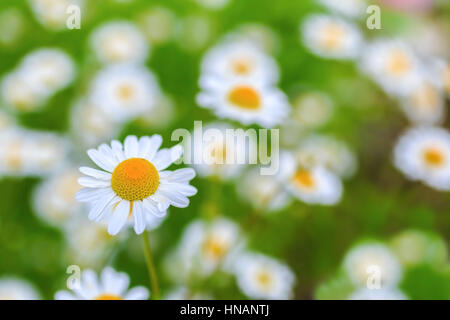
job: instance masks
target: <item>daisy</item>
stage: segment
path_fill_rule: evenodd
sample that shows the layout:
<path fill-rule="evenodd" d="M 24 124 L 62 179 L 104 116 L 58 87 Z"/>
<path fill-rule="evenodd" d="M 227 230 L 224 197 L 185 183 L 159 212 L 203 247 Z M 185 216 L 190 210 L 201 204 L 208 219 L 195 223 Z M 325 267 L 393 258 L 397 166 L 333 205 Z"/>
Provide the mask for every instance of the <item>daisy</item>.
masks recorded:
<path fill-rule="evenodd" d="M 292 105 L 293 109 L 290 119 L 296 122 L 297 126 L 299 124 L 303 127 L 314 128 L 319 127 L 327 123 L 332 116 L 334 107 L 333 102 L 327 94 L 320 92 L 306 92 L 296 97 Z"/>
<path fill-rule="evenodd" d="M 341 200 L 343 189 L 340 179 L 335 174 L 321 166 L 316 166 L 309 168 L 303 166 L 299 164 L 292 154 L 283 153 L 280 158 L 280 177 L 287 189 L 293 196 L 306 203 L 312 204 L 331 205 L 337 204 Z"/>
<path fill-rule="evenodd" d="M 192 14 L 185 17 L 179 21 L 177 26 L 176 39 L 181 48 L 190 52 L 197 51 L 205 48 L 209 44 L 213 37 L 215 33 L 215 22 L 209 17 L 205 15 Z"/>
<path fill-rule="evenodd" d="M 34 287 L 34 286 L 24 280 L 18 278 L 12 277 L 2 277 L 0 280 L 0 300 L 36 300 L 40 299 L 40 295 Z"/>
<path fill-rule="evenodd" d="M 178 258 L 182 264 L 186 276 L 190 276 L 193 273 L 204 276 L 212 273 L 220 267 L 224 270 L 228 268 L 230 261 L 237 251 L 242 245 L 242 239 L 239 227 L 233 222 L 224 218 L 218 218 L 209 223 L 198 220 L 191 223 L 186 229 L 183 235 L 180 246 L 178 249 Z"/>
<path fill-rule="evenodd" d="M 144 300 L 148 299 L 149 293 L 146 287 L 138 286 L 128 290 L 130 280 L 128 275 L 125 273 L 116 271 L 110 267 L 106 267 L 98 278 L 94 271 L 89 269 L 82 272 L 79 288 L 73 288 L 71 292 L 63 290 L 56 293 L 54 298 L 57 300 Z"/>
<path fill-rule="evenodd" d="M 41 92 L 46 92 L 48 96 L 68 86 L 73 80 L 75 76 L 75 66 L 71 57 L 61 50 L 52 48 L 42 48 L 34 51 L 28 54 L 22 61 L 20 67 L 26 74 L 30 85 L 34 87 Z"/>
<path fill-rule="evenodd" d="M 140 14 L 138 18 L 140 26 L 144 35 L 150 43 L 157 45 L 165 43 L 169 41 L 174 35 L 176 27 L 176 17 L 174 13 L 167 8 L 163 7 L 153 7 L 147 10 Z"/>
<path fill-rule="evenodd" d="M 102 108 L 104 112 L 109 113 L 114 120 L 123 121 L 151 111 L 155 104 L 160 94 L 160 90 L 155 77 L 152 73 L 145 68 L 133 65 L 113 65 L 99 72 L 95 78 L 92 85 L 90 97 L 92 102 Z"/>
<path fill-rule="evenodd" d="M 448 131 L 444 129 L 435 127 L 419 127 L 408 130 L 398 141 L 394 150 L 394 165 L 401 171 L 411 180 L 419 180 L 433 188 L 444 191 L 450 190 L 450 135 Z"/>
<path fill-rule="evenodd" d="M 202 61 L 202 72 L 209 75 L 216 76 L 228 79 L 236 79 L 254 81 L 260 81 L 269 84 L 273 84 L 277 82 L 279 75 L 278 66 L 274 60 L 259 48 L 255 46 L 252 42 L 242 39 L 227 40 L 208 51 Z"/>
<path fill-rule="evenodd" d="M 315 54 L 324 58 L 337 59 L 352 59 L 358 57 L 362 44 L 362 37 L 357 27 L 339 18 L 327 15 L 310 15 L 302 24 L 300 30 L 302 34 L 304 44 Z"/>
<path fill-rule="evenodd" d="M 343 178 L 349 178 L 356 172 L 357 166 L 357 161 L 354 152 L 344 143 L 330 136 L 322 135 L 310 135 L 300 143 L 295 154 L 298 162 L 305 167 L 309 168 L 317 166 L 323 166 L 339 176 Z"/>
<path fill-rule="evenodd" d="M 379 277 L 379 281 L 382 288 L 392 287 L 398 284 L 402 277 L 402 269 L 397 259 L 390 249 L 382 244 L 374 243 L 366 243 L 358 246 L 350 250 L 346 255 L 344 259 L 344 268 L 351 281 L 357 286 L 366 287 L 371 279 L 378 280 L 374 277 Z"/>
<path fill-rule="evenodd" d="M 409 298 L 405 294 L 397 289 L 391 289 L 393 288 L 385 289 L 371 289 L 363 288 L 359 289 L 350 295 L 349 300 L 406 300 Z"/>
<path fill-rule="evenodd" d="M 90 38 L 91 45 L 98 59 L 103 63 L 144 63 L 147 59 L 149 55 L 149 46 L 144 36 L 138 28 L 132 23 L 125 21 L 113 21 L 100 26 L 93 33 Z"/>
<path fill-rule="evenodd" d="M 218 77 L 212 76 L 208 76 L 200 78 L 200 87 L 204 90 L 197 97 L 197 103 L 202 107 L 212 109 L 219 118 L 227 118 L 239 121 L 245 125 L 256 123 L 264 127 L 272 127 L 281 123 L 288 115 L 290 108 L 287 98 L 280 90 L 264 84 L 258 81 L 241 80 L 235 79 L 226 81 Z"/>
<path fill-rule="evenodd" d="M 34 206 L 38 215 L 44 220 L 55 225 L 62 225 L 68 221 L 71 216 L 80 212 L 83 207 L 75 201 L 74 197 L 76 193 L 80 188 L 77 180 L 82 176 L 76 169 L 68 165 L 66 168 L 56 171 L 36 188 L 34 192 Z"/>
<path fill-rule="evenodd" d="M 264 210 L 269 212 L 282 210 L 288 206 L 291 202 L 291 198 L 280 181 L 272 176 L 264 175 L 260 175 L 260 168 L 253 168 L 246 173 L 238 185 L 239 195 L 244 199 L 249 202 L 257 209 Z"/>
<path fill-rule="evenodd" d="M 318 0 L 322 5 L 331 10 L 337 13 L 353 18 L 358 18 L 364 15 L 366 10 L 368 6 L 367 0 L 338 0 L 340 1 L 332 0 Z"/>
<path fill-rule="evenodd" d="M 249 297 L 253 299 L 283 300 L 292 298 L 293 294 L 293 287 L 295 283 L 295 277 L 292 271 L 285 265 L 270 257 L 261 254 L 249 253 L 245 253 L 237 258 L 234 269 L 239 288 Z"/>
<path fill-rule="evenodd" d="M 253 150 L 256 146 L 256 142 L 251 136 L 247 138 L 244 131 L 234 131 L 235 139 L 227 139 L 226 132 L 235 128 L 225 123 L 215 122 L 203 127 L 194 129 L 193 135 L 194 139 L 191 146 L 186 145 L 185 149 L 188 150 L 186 154 L 187 158 L 193 158 L 193 164 L 198 174 L 203 177 L 209 177 L 211 176 L 218 177 L 223 180 L 228 180 L 236 177 L 241 173 L 248 161 L 248 150 Z M 244 162 L 240 163 L 238 157 L 245 156 Z M 200 158 L 197 162 L 195 158 Z"/>
<path fill-rule="evenodd" d="M 421 124 L 430 125 L 442 122 L 445 116 L 444 99 L 443 95 L 439 87 L 439 84 L 430 77 L 418 81 L 416 85 L 412 87 L 410 92 L 401 100 L 401 107 L 410 121 L 417 124 Z"/>
<path fill-rule="evenodd" d="M 197 192 L 196 188 L 189 185 L 189 181 L 196 176 L 194 170 L 190 168 L 179 169 L 175 171 L 164 170 L 181 157 L 183 150 L 179 145 L 169 149 L 162 149 L 158 151 L 162 143 L 162 138 L 158 134 L 151 137 L 142 137 L 138 140 L 136 136 L 128 136 L 125 140 L 124 145 L 115 140 L 111 142 L 111 146 L 104 144 L 100 145 L 98 149 L 88 149 L 88 156 L 103 170 L 98 170 L 86 167 L 79 168 L 81 172 L 87 176 L 79 179 L 79 184 L 85 187 L 76 194 L 77 201 L 93 203 L 93 206 L 89 213 L 89 219 L 99 221 L 104 219 L 108 221 L 108 232 L 112 235 L 116 235 L 126 223 L 130 215 L 134 220 L 134 230 L 138 235 L 144 231 L 150 215 L 163 216 L 170 205 L 183 208 L 189 205 L 188 196 L 192 196 Z"/>
<path fill-rule="evenodd" d="M 418 60 L 411 48 L 401 41 L 395 40 L 379 39 L 367 45 L 362 55 L 361 62 L 361 69 L 365 72 L 382 87 L 384 91 L 395 96 L 404 96 L 410 92 L 420 78 L 420 65 Z"/>
<path fill-rule="evenodd" d="M 84 0 L 29 0 L 30 5 L 33 12 L 36 18 L 41 24 L 47 28 L 54 30 L 61 30 L 66 28 L 66 24 L 68 16 L 67 9 L 69 6 L 76 5 L 82 10 L 84 4 Z"/>

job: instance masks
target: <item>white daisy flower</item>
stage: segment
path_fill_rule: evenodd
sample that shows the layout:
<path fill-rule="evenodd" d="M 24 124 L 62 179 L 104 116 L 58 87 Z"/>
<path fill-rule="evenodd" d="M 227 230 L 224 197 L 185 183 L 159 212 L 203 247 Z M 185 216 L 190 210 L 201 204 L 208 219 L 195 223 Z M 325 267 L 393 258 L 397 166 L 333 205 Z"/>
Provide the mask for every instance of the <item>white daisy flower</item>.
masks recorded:
<path fill-rule="evenodd" d="M 38 215 L 44 220 L 52 224 L 58 225 L 62 225 L 68 221 L 72 216 L 78 213 L 82 210 L 82 206 L 75 201 L 74 197 L 76 193 L 80 188 L 78 181 L 81 175 L 76 168 L 69 166 L 61 170 L 56 171 L 48 178 L 41 183 L 34 191 L 34 207 Z"/>
<path fill-rule="evenodd" d="M 26 281 L 15 277 L 2 277 L 0 280 L 0 300 L 36 300 L 40 299 L 40 295 L 34 287 L 33 285 Z"/>
<path fill-rule="evenodd" d="M 132 23 L 125 21 L 113 21 L 102 25 L 93 32 L 90 38 L 91 45 L 98 59 L 103 63 L 144 63 L 147 59 L 149 55 L 149 45 L 140 30 Z"/>
<path fill-rule="evenodd" d="M 176 17 L 174 13 L 167 8 L 158 6 L 147 10 L 140 14 L 138 18 L 141 29 L 144 35 L 150 43 L 157 45 L 168 42 L 174 35 L 175 29 Z"/>
<path fill-rule="evenodd" d="M 337 13 L 353 18 L 358 18 L 364 15 L 366 10 L 368 6 L 367 0 L 337 0 L 339 1 L 333 0 L 318 0 L 322 5 L 331 10 Z"/>
<path fill-rule="evenodd" d="M 102 141 L 109 140 L 117 136 L 120 131 L 122 126 L 120 122 L 113 119 L 110 112 L 107 112 L 91 101 L 83 98 L 77 101 L 76 101 L 72 109 L 70 118 L 71 124 L 71 134 L 77 142 L 77 146 L 79 146 L 83 149 L 90 148 L 99 145 Z"/>
<path fill-rule="evenodd" d="M 209 223 L 198 220 L 191 223 L 186 229 L 183 235 L 177 254 L 183 268 L 184 277 L 188 277 L 194 273 L 204 276 L 210 274 L 219 268 L 227 270 L 230 262 L 237 251 L 241 246 L 243 241 L 241 236 L 239 227 L 233 222 L 224 218 L 218 218 Z"/>
<path fill-rule="evenodd" d="M 233 131 L 234 137 L 227 139 L 227 130 L 234 130 L 234 128 L 226 123 L 215 122 L 201 128 L 194 129 L 193 135 L 194 139 L 191 146 L 185 145 L 185 156 L 189 159 L 193 160 L 193 165 L 199 175 L 203 177 L 215 176 L 224 180 L 228 180 L 234 178 L 240 174 L 249 161 L 248 155 L 250 150 L 256 150 L 256 142 L 251 136 L 247 137 L 244 131 Z M 195 160 L 200 157 L 199 161 Z"/>
<path fill-rule="evenodd" d="M 408 130 L 398 141 L 394 150 L 394 165 L 401 171 L 411 180 L 420 180 L 429 186 L 438 190 L 446 191 L 450 190 L 450 134 L 447 130 L 435 127 L 419 127 Z"/>
<path fill-rule="evenodd" d="M 409 93 L 414 87 L 420 79 L 420 63 L 410 47 L 398 40 L 392 40 L 380 39 L 366 45 L 361 60 L 361 69 L 365 72 L 382 87 L 385 92 L 395 96 L 403 96 Z"/>
<path fill-rule="evenodd" d="M 349 178 L 356 172 L 357 166 L 357 161 L 354 152 L 344 143 L 330 136 L 320 135 L 311 135 L 305 139 L 302 140 L 295 154 L 298 162 L 303 166 L 307 168 L 318 166 L 322 166 L 330 170 L 334 173 L 343 178 Z"/>
<path fill-rule="evenodd" d="M 401 107 L 410 121 L 416 124 L 432 125 L 442 122 L 445 116 L 444 97 L 438 83 L 431 77 L 423 77 L 425 78 L 417 82 L 417 84 L 412 87 L 410 92 L 401 100 Z"/>
<path fill-rule="evenodd" d="M 79 288 L 73 288 L 71 292 L 63 290 L 56 293 L 54 298 L 57 300 L 147 300 L 150 292 L 143 286 L 138 286 L 128 290 L 130 280 L 128 275 L 123 272 L 118 272 L 110 267 L 106 267 L 98 278 L 94 271 L 89 269 L 82 272 Z"/>
<path fill-rule="evenodd" d="M 204 57 L 202 63 L 202 72 L 209 75 L 230 79 L 236 79 L 254 81 L 258 81 L 269 84 L 275 84 L 278 80 L 279 74 L 278 67 L 274 59 L 269 56 L 259 48 L 249 41 L 244 39 L 235 39 L 233 40 L 226 40 L 208 51 Z"/>
<path fill-rule="evenodd" d="M 256 123 L 264 127 L 272 127 L 281 123 L 288 115 L 290 108 L 287 98 L 281 91 L 277 89 L 257 81 L 239 80 L 238 79 L 226 81 L 218 77 L 212 76 L 209 76 L 200 78 L 200 87 L 204 90 L 197 95 L 197 103 L 202 107 L 212 109 L 219 118 L 227 118 L 239 121 L 245 125 Z"/>
<path fill-rule="evenodd" d="M 280 176 L 287 189 L 293 196 L 306 203 L 312 204 L 329 205 L 336 205 L 341 199 L 343 191 L 342 182 L 335 174 L 321 166 L 316 166 L 309 168 L 300 165 L 293 155 L 288 153 L 283 153 L 280 158 Z"/>
<path fill-rule="evenodd" d="M 104 112 L 109 113 L 113 119 L 117 119 L 119 121 L 123 121 L 151 111 L 155 104 L 160 94 L 160 90 L 155 77 L 152 73 L 145 68 L 133 65 L 113 65 L 99 72 L 95 78 L 92 85 L 90 98 L 92 102 L 102 108 Z"/>
<path fill-rule="evenodd" d="M 72 82 L 75 76 L 75 66 L 73 60 L 64 52 L 62 50 L 50 48 L 42 48 L 34 51 L 28 54 L 22 61 L 20 67 L 26 74 L 30 85 L 37 88 L 38 91 L 45 92 L 50 96 L 57 91 L 63 89 Z"/>
<path fill-rule="evenodd" d="M 12 72 L 3 77 L 1 84 L 1 97 L 6 106 L 13 110 L 13 111 L 24 112 L 34 111 L 40 109 L 44 104 L 47 98 L 47 93 L 41 91 L 30 83 L 26 70 L 19 69 Z"/>
<path fill-rule="evenodd" d="M 179 169 L 175 171 L 164 170 L 181 157 L 183 150 L 179 145 L 169 149 L 162 149 L 158 151 L 162 143 L 162 138 L 158 134 L 151 137 L 142 137 L 138 140 L 136 136 L 127 136 L 124 145 L 115 140 L 111 142 L 111 146 L 103 144 L 97 149 L 88 149 L 88 155 L 103 171 L 85 167 L 79 169 L 86 177 L 79 178 L 79 182 L 84 188 L 76 194 L 77 201 L 94 203 L 89 213 L 89 219 L 99 221 L 105 219 L 108 223 L 108 232 L 113 235 L 117 234 L 127 222 L 130 215 L 134 220 L 134 229 L 137 234 L 142 233 L 149 222 L 150 215 L 163 216 L 170 205 L 184 208 L 190 203 L 187 197 L 196 194 L 197 189 L 189 185 L 189 181 L 195 176 L 194 170 L 190 168 Z"/>
<path fill-rule="evenodd" d="M 431 68 L 434 74 L 433 73 L 433 78 L 438 80 L 439 86 L 444 92 L 447 96 L 450 96 L 450 63 L 442 59 L 435 59 L 431 64 L 430 68 Z"/>
<path fill-rule="evenodd" d="M 206 15 L 201 15 L 193 14 L 185 17 L 179 21 L 176 30 L 176 39 L 181 48 L 191 52 L 200 50 L 206 47 L 209 43 L 213 37 L 215 33 L 215 22 L 210 17 Z"/>
<path fill-rule="evenodd" d="M 291 120 L 292 120 L 304 127 L 315 128 L 323 125 L 327 123 L 331 117 L 333 113 L 334 104 L 330 97 L 326 94 L 321 92 L 307 92 L 297 96 L 292 105 L 293 109 Z"/>
<path fill-rule="evenodd" d="M 290 204 L 292 199 L 283 186 L 283 185 L 279 179 L 274 179 L 274 176 L 262 175 L 260 173 L 260 168 L 253 168 L 246 173 L 243 178 L 238 184 L 238 194 L 244 199 L 249 202 L 257 209 L 265 210 L 269 212 L 281 210 L 285 208 Z"/>
<path fill-rule="evenodd" d="M 381 288 L 393 287 L 398 284 L 402 277 L 402 269 L 397 259 L 390 249 L 384 245 L 377 243 L 366 243 L 358 246 L 350 250 L 345 256 L 343 265 L 346 272 L 351 281 L 356 285 L 362 287 L 366 287 L 372 279 L 375 281 L 379 281 Z"/>
<path fill-rule="evenodd" d="M 356 291 L 350 295 L 349 300 L 408 300 L 408 297 L 402 292 L 397 289 L 392 288 L 384 289 L 373 289 L 361 288 Z"/>
<path fill-rule="evenodd" d="M 84 6 L 84 0 L 29 0 L 30 5 L 35 16 L 38 21 L 45 27 L 54 30 L 62 30 L 67 28 L 66 23 L 68 18 L 67 9 L 70 6 L 74 5 L 78 7 L 82 10 Z"/>
<path fill-rule="evenodd" d="M 351 59 L 355 58 L 359 55 L 362 44 L 362 37 L 357 27 L 339 18 L 327 15 L 309 15 L 299 28 L 302 34 L 304 44 L 315 54 L 324 58 L 337 59 Z"/>
<path fill-rule="evenodd" d="M 249 297 L 253 299 L 260 299 L 283 300 L 292 298 L 293 294 L 293 289 L 295 282 L 295 276 L 291 270 L 285 265 L 270 257 L 261 254 L 249 253 L 244 253 L 236 259 L 234 268 L 239 288 Z"/>

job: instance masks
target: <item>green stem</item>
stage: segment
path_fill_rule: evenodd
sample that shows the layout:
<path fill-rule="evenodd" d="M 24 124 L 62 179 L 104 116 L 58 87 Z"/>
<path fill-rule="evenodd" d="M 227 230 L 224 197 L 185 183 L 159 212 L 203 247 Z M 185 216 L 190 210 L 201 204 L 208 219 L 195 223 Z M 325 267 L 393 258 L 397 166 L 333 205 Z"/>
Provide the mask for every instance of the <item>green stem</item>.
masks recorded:
<path fill-rule="evenodd" d="M 155 269 L 152 258 L 150 247 L 149 234 L 147 230 L 145 230 L 142 235 L 143 241 L 145 258 L 151 284 L 153 301 L 154 300 L 158 300 L 160 299 L 159 294 L 159 288 L 158 281 Z"/>

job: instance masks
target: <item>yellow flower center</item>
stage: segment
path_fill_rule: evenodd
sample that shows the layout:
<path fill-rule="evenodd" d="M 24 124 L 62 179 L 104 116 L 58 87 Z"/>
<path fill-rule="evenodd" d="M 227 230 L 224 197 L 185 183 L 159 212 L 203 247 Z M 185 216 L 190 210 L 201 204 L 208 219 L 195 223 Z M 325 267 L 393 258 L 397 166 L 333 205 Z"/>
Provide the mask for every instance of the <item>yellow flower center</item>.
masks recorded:
<path fill-rule="evenodd" d="M 231 67 L 235 74 L 240 75 L 245 75 L 251 72 L 252 67 L 249 61 L 245 59 L 237 59 L 233 61 Z"/>
<path fill-rule="evenodd" d="M 227 247 L 224 242 L 217 239 L 212 236 L 208 236 L 205 240 L 203 244 L 203 251 L 205 255 L 214 259 L 217 260 L 221 259 L 226 254 L 227 248 Z"/>
<path fill-rule="evenodd" d="M 94 300 L 123 300 L 123 298 L 119 296 L 118 295 L 105 293 L 106 294 L 102 294 L 95 298 Z"/>
<path fill-rule="evenodd" d="M 243 109 L 250 110 L 256 110 L 260 108 L 260 101 L 261 99 L 259 94 L 253 87 L 242 85 L 244 86 L 238 86 L 232 89 L 229 94 L 228 98 L 231 103 L 236 106 Z"/>
<path fill-rule="evenodd" d="M 442 166 L 445 162 L 445 156 L 443 152 L 439 149 L 434 147 L 431 147 L 426 149 L 423 153 L 423 157 L 426 164 L 432 167 L 438 167 Z"/>
<path fill-rule="evenodd" d="M 320 40 L 321 44 L 325 49 L 330 50 L 334 50 L 339 49 L 340 45 L 341 47 L 342 40 L 345 34 L 345 30 L 340 26 L 336 24 L 329 24 L 324 28 L 323 33 Z"/>
<path fill-rule="evenodd" d="M 112 174 L 111 183 L 112 188 L 117 195 L 123 199 L 130 201 L 142 200 L 153 194 L 157 189 L 159 185 L 159 175 L 154 165 L 147 160 L 142 158 L 133 158 L 122 161 L 115 169 Z"/>
<path fill-rule="evenodd" d="M 268 291 L 272 287 L 273 279 L 270 273 L 264 270 L 257 272 L 256 279 L 257 283 L 265 290 Z"/>
<path fill-rule="evenodd" d="M 300 170 L 297 170 L 292 179 L 294 183 L 303 187 L 309 188 L 313 188 L 315 186 L 315 182 L 313 177 L 309 171 L 302 169 L 298 169 Z"/>
<path fill-rule="evenodd" d="M 133 97 L 134 93 L 134 89 L 131 85 L 127 84 L 122 84 L 118 89 L 117 94 L 120 100 L 124 100 L 125 101 L 129 100 Z"/>
<path fill-rule="evenodd" d="M 411 63 L 409 57 L 405 52 L 400 50 L 395 50 L 397 51 L 392 52 L 388 60 L 387 67 L 387 71 L 392 74 L 396 76 L 400 76 L 403 75 L 408 72 L 411 68 Z"/>

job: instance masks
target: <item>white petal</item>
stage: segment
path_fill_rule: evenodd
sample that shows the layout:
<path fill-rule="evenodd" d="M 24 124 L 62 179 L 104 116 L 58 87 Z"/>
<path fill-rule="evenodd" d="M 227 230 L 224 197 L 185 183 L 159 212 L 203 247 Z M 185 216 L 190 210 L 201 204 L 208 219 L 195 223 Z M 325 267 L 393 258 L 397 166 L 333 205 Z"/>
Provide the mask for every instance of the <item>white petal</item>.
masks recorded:
<path fill-rule="evenodd" d="M 91 220 L 100 220 L 97 218 L 101 217 L 102 214 L 107 207 L 115 197 L 115 193 L 111 190 L 110 192 L 98 200 L 95 204 L 91 209 L 89 213 L 88 218 Z"/>
<path fill-rule="evenodd" d="M 111 178 L 111 174 L 103 171 L 98 170 L 88 167 L 82 167 L 78 169 L 80 170 L 79 171 L 84 174 L 101 180 L 110 180 Z"/>
<path fill-rule="evenodd" d="M 157 217 L 162 217 L 166 215 L 166 211 L 160 211 L 158 208 L 158 207 L 157 203 L 152 200 L 147 198 L 142 201 L 143 209 L 147 211 Z"/>
<path fill-rule="evenodd" d="M 138 141 L 136 136 L 132 135 L 131 136 L 127 136 L 124 143 L 124 149 L 125 157 L 129 159 L 129 158 L 133 158 L 138 157 L 139 147 Z"/>
<path fill-rule="evenodd" d="M 142 286 L 137 286 L 139 287 L 135 287 L 128 291 L 124 298 L 126 300 L 147 300 L 149 296 L 149 292 L 146 288 Z"/>
<path fill-rule="evenodd" d="M 120 296 L 125 292 L 129 285 L 129 277 L 126 273 L 122 272 L 116 272 L 112 267 L 106 267 L 102 272 L 100 278 L 102 285 L 104 291 L 108 293 Z"/>
<path fill-rule="evenodd" d="M 101 153 L 95 149 L 91 149 L 87 151 L 88 156 L 92 159 L 93 162 L 101 168 L 109 172 L 113 171 L 115 167 L 115 165 L 114 161 L 105 156 Z"/>
<path fill-rule="evenodd" d="M 160 186 L 165 190 L 172 190 L 176 192 L 178 192 L 185 196 L 192 196 L 196 194 L 198 190 L 194 187 L 186 183 L 168 183 L 164 181 L 161 181 Z"/>
<path fill-rule="evenodd" d="M 173 190 L 167 189 L 167 190 L 162 187 L 160 187 L 158 191 L 160 192 L 160 194 L 167 198 L 173 206 L 183 208 L 187 207 L 189 204 L 189 200 L 185 196 L 180 193 Z"/>
<path fill-rule="evenodd" d="M 148 139 L 148 142 L 145 142 L 141 143 L 140 156 L 141 157 L 145 158 L 150 161 L 152 161 L 158 150 L 161 147 L 162 143 L 162 137 L 159 135 L 154 134 L 156 135 L 154 135 Z"/>
<path fill-rule="evenodd" d="M 112 186 L 110 181 L 98 180 L 94 178 L 86 177 L 82 177 L 78 179 L 78 182 L 81 186 L 91 188 L 100 188 Z"/>
<path fill-rule="evenodd" d="M 157 205 L 158 210 L 161 212 L 166 211 L 170 205 L 170 203 L 169 199 L 168 199 L 157 190 L 154 194 L 149 197 L 149 199 L 153 200 Z"/>
<path fill-rule="evenodd" d="M 175 161 L 179 159 L 182 156 L 183 152 L 183 148 L 179 145 L 178 145 L 168 149 L 163 149 L 158 152 L 155 156 L 153 161 L 152 162 L 156 169 L 159 171 L 166 169 L 169 166 Z"/>
<path fill-rule="evenodd" d="M 96 188 L 81 188 L 75 195 L 75 200 L 79 202 L 91 202 L 96 200 L 103 195 L 107 193 L 109 188 L 104 188 L 100 189 Z"/>
<path fill-rule="evenodd" d="M 113 152 L 115 156 L 119 162 L 123 161 L 126 159 L 123 151 L 123 146 L 119 141 L 115 140 L 114 139 L 111 143 L 111 145 Z"/>
<path fill-rule="evenodd" d="M 77 300 L 77 298 L 71 293 L 67 291 L 63 290 L 56 292 L 55 296 L 55 300 Z"/>
<path fill-rule="evenodd" d="M 173 171 L 166 171 L 160 172 L 160 177 L 163 177 L 167 179 L 167 181 L 172 182 L 186 182 L 192 180 L 195 176 L 196 174 L 193 168 L 184 168 Z"/>
<path fill-rule="evenodd" d="M 140 234 L 145 230 L 146 224 L 144 218 L 144 214 L 143 210 L 142 203 L 141 201 L 135 201 L 133 204 L 134 208 L 133 209 L 134 225 L 134 229 L 136 233 L 136 234 Z"/>
<path fill-rule="evenodd" d="M 125 200 L 122 200 L 115 208 L 111 215 L 110 220 L 108 226 L 108 233 L 112 235 L 115 235 L 120 231 L 127 221 L 130 209 L 130 202 Z"/>

